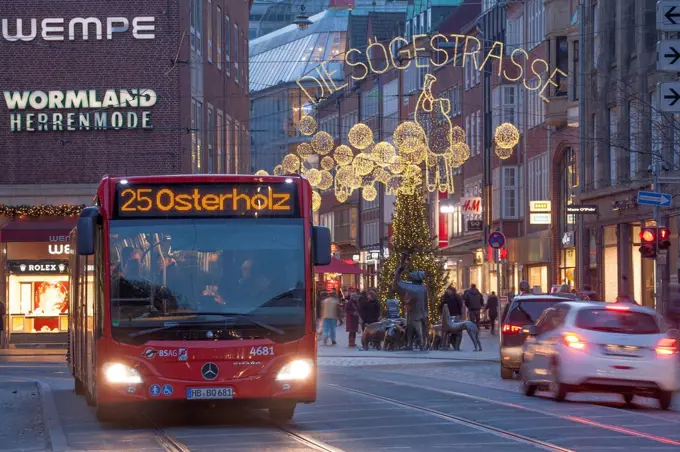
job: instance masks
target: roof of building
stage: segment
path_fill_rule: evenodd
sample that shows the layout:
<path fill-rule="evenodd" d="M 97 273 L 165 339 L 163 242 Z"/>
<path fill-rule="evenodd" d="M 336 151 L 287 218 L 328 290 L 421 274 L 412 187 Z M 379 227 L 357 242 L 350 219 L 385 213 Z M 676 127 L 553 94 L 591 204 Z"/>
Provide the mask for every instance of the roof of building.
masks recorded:
<path fill-rule="evenodd" d="M 398 12 L 403 16 L 406 6 L 404 1 L 387 2 L 382 6 L 350 10 L 346 8 L 330 8 L 309 18 L 312 23 L 304 31 L 292 24 L 251 41 L 249 46 L 250 54 L 250 72 L 249 87 L 251 92 L 262 91 L 272 87 L 297 81 L 305 75 L 311 75 L 320 63 L 326 61 L 325 68 L 328 74 L 336 71 L 334 76 L 339 82 L 343 77 L 343 63 L 340 57 L 337 62 L 330 61 L 337 55 L 344 56 L 350 19 L 357 25 L 351 27 L 356 36 L 351 36 L 350 43 L 363 43 L 357 45 L 364 46 L 367 41 L 366 33 L 369 15 L 376 16 L 375 22 L 381 34 L 388 32 L 387 25 L 388 19 L 382 20 L 382 14 Z M 365 26 L 358 25 L 365 20 Z"/>

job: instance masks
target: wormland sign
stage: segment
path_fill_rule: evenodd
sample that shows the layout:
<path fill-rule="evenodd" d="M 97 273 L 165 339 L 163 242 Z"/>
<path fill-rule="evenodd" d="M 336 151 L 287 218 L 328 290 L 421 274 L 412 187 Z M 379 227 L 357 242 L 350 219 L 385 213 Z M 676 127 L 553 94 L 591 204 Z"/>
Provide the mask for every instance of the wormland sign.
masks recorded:
<path fill-rule="evenodd" d="M 36 132 L 65 131 L 138 129 L 145 130 L 152 129 L 150 108 L 157 104 L 157 93 L 151 89 L 109 89 L 103 92 L 94 90 L 7 91 L 3 92 L 5 104 L 10 113 L 9 124 L 11 132 Z"/>

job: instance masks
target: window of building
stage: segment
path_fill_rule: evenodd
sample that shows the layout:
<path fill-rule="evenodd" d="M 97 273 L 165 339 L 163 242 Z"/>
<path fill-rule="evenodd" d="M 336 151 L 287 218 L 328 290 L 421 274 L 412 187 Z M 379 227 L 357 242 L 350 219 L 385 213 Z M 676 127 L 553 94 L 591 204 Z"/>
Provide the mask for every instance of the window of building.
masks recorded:
<path fill-rule="evenodd" d="M 232 160 L 233 162 L 233 146 L 232 148 L 233 140 L 233 134 L 234 132 L 232 118 L 227 114 L 225 125 L 225 173 L 232 173 L 233 171 Z"/>
<path fill-rule="evenodd" d="M 208 62 L 212 63 L 213 59 L 213 9 L 212 0 L 208 0 L 208 9 L 207 26 L 208 24 L 207 31 L 207 45 L 208 47 L 207 52 L 207 56 Z"/>
<path fill-rule="evenodd" d="M 492 169 L 492 220 L 496 221 L 500 219 L 501 205 L 500 195 L 501 191 L 500 168 L 499 167 Z"/>
<path fill-rule="evenodd" d="M 451 112 L 451 116 L 457 116 L 461 114 L 461 84 L 457 84 L 450 90 Z"/>
<path fill-rule="evenodd" d="M 618 178 L 618 150 L 617 141 L 618 123 L 617 108 L 613 107 L 609 109 L 609 136 L 610 164 L 610 182 L 612 186 L 616 185 Z"/>
<path fill-rule="evenodd" d="M 528 161 L 528 177 L 529 201 L 538 201 L 550 199 L 548 193 L 548 167 L 549 157 L 547 152 L 543 154 L 533 158 Z"/>
<path fill-rule="evenodd" d="M 593 7 L 593 15 L 592 13 L 593 21 L 593 61 L 598 61 L 600 50 L 601 35 L 600 18 L 600 6 L 598 2 L 594 2 Z"/>
<path fill-rule="evenodd" d="M 530 50 L 542 43 L 545 38 L 545 30 L 544 9 L 543 0 L 530 0 L 527 5 L 528 15 L 528 41 L 526 45 L 527 50 Z"/>
<path fill-rule="evenodd" d="M 429 70 L 429 57 L 418 57 L 418 65 L 422 67 L 417 67 L 417 85 L 418 89 L 423 89 L 423 84 L 425 77 Z"/>
<path fill-rule="evenodd" d="M 575 215 L 571 214 L 567 214 L 567 206 L 575 203 L 575 186 L 574 181 L 577 170 L 576 161 L 576 153 L 571 147 L 567 147 L 563 152 L 559 167 L 560 171 L 559 193 L 558 197 L 559 201 L 559 215 L 561 216 L 560 225 L 560 238 L 567 232 L 574 230 L 575 220 Z"/>
<path fill-rule="evenodd" d="M 240 66 L 239 61 L 239 54 L 240 56 L 239 47 L 239 28 L 237 24 L 234 24 L 234 44 L 233 48 L 234 52 L 234 74 L 235 72 L 234 81 L 238 84 L 240 80 L 239 69 Z"/>
<path fill-rule="evenodd" d="M 379 93 L 377 88 L 373 88 L 365 94 L 361 96 L 361 120 L 364 121 L 367 119 L 377 115 L 379 112 Z"/>
<path fill-rule="evenodd" d="M 419 71 L 415 64 L 415 62 L 411 62 L 404 72 L 403 80 L 404 86 L 404 91 L 402 91 L 406 94 L 404 97 L 404 103 L 407 104 L 409 100 L 409 96 L 405 96 L 411 94 L 418 89 L 419 83 L 418 79 L 418 75 Z"/>
<path fill-rule="evenodd" d="M 239 65 L 241 71 L 240 78 L 243 82 L 243 86 L 247 86 L 246 78 L 246 74 L 245 74 L 247 66 L 247 49 L 246 51 L 247 43 L 245 37 L 244 30 L 241 30 L 241 38 L 240 42 L 243 47 L 242 51 L 239 54 L 245 63 Z"/>
<path fill-rule="evenodd" d="M 481 155 L 482 145 L 482 139 L 481 116 L 481 110 L 477 110 L 475 117 L 475 126 L 474 130 L 475 136 L 475 147 L 477 155 Z"/>
<path fill-rule="evenodd" d="M 212 105 L 208 104 L 208 111 L 207 144 L 207 174 L 214 174 L 214 148 L 215 126 L 215 120 L 214 111 Z"/>
<path fill-rule="evenodd" d="M 474 151 L 474 147 L 475 145 L 474 141 L 475 137 L 471 125 L 470 116 L 466 116 L 465 119 L 465 131 L 467 139 L 467 141 L 470 147 L 471 153 Z"/>
<path fill-rule="evenodd" d="M 506 38 L 505 51 L 506 55 L 511 55 L 515 49 L 524 47 L 522 41 L 523 41 L 524 25 L 524 16 L 520 15 L 519 17 L 511 19 L 509 17 L 506 21 Z"/>
<path fill-rule="evenodd" d="M 556 37 L 556 68 L 563 72 L 565 74 L 569 74 L 569 44 L 566 36 Z M 558 86 L 554 88 L 556 97 L 560 97 L 567 96 L 568 92 L 568 76 L 563 76 L 558 72 L 555 77 L 555 81 Z"/>
<path fill-rule="evenodd" d="M 602 162 L 600 156 L 600 149 L 602 149 L 602 145 L 598 141 L 602 134 L 599 130 L 598 114 L 593 114 L 591 123 L 593 128 L 592 132 L 593 140 L 593 149 L 592 182 L 595 189 L 601 188 L 602 180 L 598 175 L 601 174 L 602 166 Z"/>
<path fill-rule="evenodd" d="M 225 38 L 224 46 L 225 60 L 225 71 L 228 76 L 230 75 L 231 67 L 231 24 L 229 16 L 225 16 L 224 38 Z"/>
<path fill-rule="evenodd" d="M 202 142 L 201 135 L 203 131 L 202 124 L 202 103 L 192 98 L 192 113 L 191 118 L 192 140 L 192 171 L 195 175 L 201 172 L 201 162 Z"/>
<path fill-rule="evenodd" d="M 639 124 L 638 115 L 638 110 L 637 112 L 638 105 L 636 100 L 632 100 L 628 102 L 629 118 L 629 178 L 631 181 L 636 179 L 637 175 L 639 162 L 638 145 Z"/>
<path fill-rule="evenodd" d="M 515 219 L 519 218 L 519 182 L 518 167 L 502 167 L 503 173 L 503 219 Z"/>
<path fill-rule="evenodd" d="M 531 129 L 540 125 L 544 122 L 545 105 L 538 93 L 538 91 L 528 91 L 527 125 L 528 129 Z M 536 86 L 540 81 L 536 78 L 535 78 L 527 82 L 527 86 L 532 87 Z"/>
<path fill-rule="evenodd" d="M 221 70 L 223 57 L 222 54 L 222 41 L 223 37 L 222 26 L 222 10 L 220 6 L 217 6 L 216 13 L 216 29 L 215 33 L 216 41 L 216 50 L 217 68 Z"/>
<path fill-rule="evenodd" d="M 202 23 L 202 0 L 191 0 L 191 16 L 190 20 L 191 44 L 192 49 L 199 54 L 202 54 L 202 32 L 203 28 Z"/>
<path fill-rule="evenodd" d="M 383 118 L 383 135 L 387 137 L 391 136 L 399 123 L 399 104 L 398 79 L 396 79 L 383 86 L 383 110 L 382 114 Z"/>
<path fill-rule="evenodd" d="M 342 116 L 341 132 L 341 136 L 342 144 L 349 145 L 348 138 L 348 133 L 352 126 L 353 126 L 359 122 L 357 109 L 353 111 Z"/>
<path fill-rule="evenodd" d="M 570 85 L 572 89 L 572 100 L 579 100 L 579 54 L 580 50 L 579 45 L 579 40 L 573 42 L 572 47 L 573 63 L 573 67 Z"/>
<path fill-rule="evenodd" d="M 222 174 L 225 173 L 224 160 L 224 130 L 225 126 L 224 121 L 224 115 L 222 111 L 218 109 L 217 112 L 217 122 L 215 134 L 216 138 L 216 150 L 217 162 L 216 169 L 218 174 Z"/>
<path fill-rule="evenodd" d="M 338 136 L 338 123 L 339 117 L 337 113 L 326 117 L 322 118 L 319 123 L 319 129 L 328 133 L 334 137 Z"/>
<path fill-rule="evenodd" d="M 234 120 L 234 165 L 233 169 L 235 174 L 240 173 L 240 163 L 241 141 L 241 126 L 238 120 Z"/>
<path fill-rule="evenodd" d="M 449 234 L 449 239 L 461 236 L 464 234 L 465 230 L 464 219 L 462 211 L 462 207 L 460 205 L 456 205 L 452 207 L 454 211 L 447 215 L 448 228 Z"/>
<path fill-rule="evenodd" d="M 492 93 L 492 104 L 493 112 L 492 118 L 493 131 L 502 123 L 507 122 L 517 125 L 519 122 L 517 104 L 517 85 L 502 85 L 495 88 Z"/>

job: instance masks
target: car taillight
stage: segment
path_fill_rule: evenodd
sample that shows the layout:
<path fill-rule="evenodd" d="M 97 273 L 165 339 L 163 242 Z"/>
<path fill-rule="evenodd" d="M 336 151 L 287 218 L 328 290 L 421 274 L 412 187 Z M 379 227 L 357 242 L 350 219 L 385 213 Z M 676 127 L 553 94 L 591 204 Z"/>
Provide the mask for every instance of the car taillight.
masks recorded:
<path fill-rule="evenodd" d="M 568 347 L 580 350 L 584 349 L 587 344 L 583 341 L 576 335 L 572 333 L 565 333 L 563 336 L 564 342 Z"/>
<path fill-rule="evenodd" d="M 658 355 L 666 356 L 671 355 L 678 353 L 678 344 L 676 339 L 672 338 L 664 338 L 659 341 L 656 347 L 656 351 Z"/>
<path fill-rule="evenodd" d="M 522 328 L 518 326 L 505 324 L 502 328 L 502 332 L 506 334 L 519 334 L 522 330 Z"/>

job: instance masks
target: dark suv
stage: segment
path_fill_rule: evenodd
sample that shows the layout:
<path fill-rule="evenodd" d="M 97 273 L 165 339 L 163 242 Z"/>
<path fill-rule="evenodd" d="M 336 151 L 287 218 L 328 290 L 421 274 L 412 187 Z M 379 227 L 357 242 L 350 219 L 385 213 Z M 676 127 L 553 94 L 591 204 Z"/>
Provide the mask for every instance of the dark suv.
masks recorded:
<path fill-rule="evenodd" d="M 574 297 L 566 294 L 552 294 L 530 295 L 517 295 L 507 306 L 501 316 L 500 341 L 500 371 L 502 379 L 512 379 L 515 372 L 519 371 L 522 359 L 523 346 L 527 336 L 522 328 L 527 325 L 534 324 L 544 311 L 555 304 L 564 301 L 573 301 Z"/>

